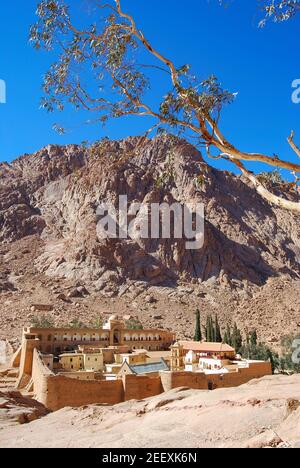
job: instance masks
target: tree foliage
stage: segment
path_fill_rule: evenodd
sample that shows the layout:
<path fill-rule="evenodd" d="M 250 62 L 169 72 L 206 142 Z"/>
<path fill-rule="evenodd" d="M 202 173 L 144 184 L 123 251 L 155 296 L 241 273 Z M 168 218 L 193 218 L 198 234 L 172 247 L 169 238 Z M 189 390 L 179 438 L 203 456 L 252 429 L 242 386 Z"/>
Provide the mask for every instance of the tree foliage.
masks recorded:
<path fill-rule="evenodd" d="M 206 342 L 214 342 L 215 340 L 215 331 L 214 326 L 213 319 L 211 315 L 208 315 L 207 318 L 205 330 L 206 340 Z"/>
<path fill-rule="evenodd" d="M 280 365 L 282 372 L 289 372 L 291 371 L 296 373 L 300 373 L 300 364 L 295 362 L 293 362 L 293 354 L 294 350 L 293 345 L 294 341 L 300 339 L 300 335 L 299 334 L 295 336 L 291 335 L 285 336 L 282 340 L 281 344 L 283 352 L 280 361 Z"/>
<path fill-rule="evenodd" d="M 143 325 L 141 323 L 138 319 L 133 318 L 127 321 L 126 322 L 126 328 L 130 330 L 141 330 L 143 329 Z"/>
<path fill-rule="evenodd" d="M 201 320 L 201 315 L 199 310 L 198 308 L 195 315 L 196 317 L 196 321 L 195 330 L 194 341 L 201 342 L 202 340 Z"/>
<path fill-rule="evenodd" d="M 249 161 L 257 161 L 271 166 L 289 170 L 295 174 L 300 174 L 300 165 L 280 158 L 275 155 L 268 156 L 260 153 L 245 152 L 236 147 L 220 130 L 220 120 L 224 106 L 233 102 L 235 95 L 223 87 L 215 75 L 200 80 L 192 75 L 190 64 L 176 65 L 174 61 L 155 48 L 139 28 L 133 17 L 122 9 L 122 0 L 91 1 L 92 8 L 88 16 L 79 18 L 72 14 L 71 2 L 67 3 L 63 0 L 43 0 L 38 3 L 37 14 L 37 22 L 31 27 L 30 38 L 35 48 L 50 51 L 57 58 L 44 78 L 44 97 L 41 106 L 48 111 L 63 110 L 70 104 L 78 110 L 83 109 L 95 115 L 94 121 L 104 123 L 111 118 L 118 118 L 130 115 L 147 116 L 153 118 L 153 124 L 149 130 L 183 135 L 195 144 L 205 148 L 208 156 L 212 158 L 222 158 L 232 163 L 250 180 L 261 195 L 273 204 L 300 213 L 300 201 L 289 200 L 284 194 L 276 195 L 247 168 Z M 161 99 L 158 105 L 149 102 L 148 91 L 153 85 L 150 69 L 155 70 L 164 77 L 169 77 L 169 89 Z M 267 13 L 276 15 L 284 2 L 269 2 Z M 295 145 L 292 133 L 288 141 L 299 156 L 300 149 Z M 292 2 L 287 3 L 284 10 L 288 15 Z M 56 127 L 63 133 L 61 126 Z M 298 2 L 294 2 L 296 10 Z"/>
<path fill-rule="evenodd" d="M 265 25 L 268 20 L 272 20 L 275 22 L 282 22 L 287 21 L 296 15 L 300 10 L 300 0 L 267 0 L 264 4 L 263 8 L 265 12 L 265 17 L 260 22 L 261 27 L 265 26 Z"/>
<path fill-rule="evenodd" d="M 31 320 L 31 326 L 37 328 L 50 328 L 54 327 L 54 322 L 52 318 L 52 317 L 44 315 L 39 316 L 35 315 Z"/>
<path fill-rule="evenodd" d="M 218 319 L 218 317 L 216 314 L 215 319 L 215 342 L 220 343 L 222 343 L 222 337 L 221 330 Z"/>
<path fill-rule="evenodd" d="M 80 320 L 81 319 L 75 318 L 66 325 L 66 328 L 75 329 L 80 329 L 87 328 L 87 325 Z"/>

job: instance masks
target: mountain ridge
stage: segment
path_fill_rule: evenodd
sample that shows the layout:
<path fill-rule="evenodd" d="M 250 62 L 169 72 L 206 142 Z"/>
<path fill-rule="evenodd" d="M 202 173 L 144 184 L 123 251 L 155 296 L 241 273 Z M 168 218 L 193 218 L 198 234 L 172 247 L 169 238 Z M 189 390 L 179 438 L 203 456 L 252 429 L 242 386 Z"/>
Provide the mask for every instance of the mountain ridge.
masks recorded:
<path fill-rule="evenodd" d="M 155 307 L 166 316 L 169 299 L 173 294 L 183 319 L 178 331 L 188 337 L 192 332 L 192 311 L 201 300 L 205 311 L 219 313 L 221 321 L 238 320 L 244 328 L 253 324 L 237 311 L 244 300 L 249 303 L 272 284 L 298 284 L 300 269 L 300 228 L 297 215 L 269 205 L 243 177 L 215 169 L 207 164 L 198 150 L 184 140 L 162 136 L 152 139 L 133 137 L 117 141 L 104 140 L 88 148 L 77 145 L 50 145 L 31 155 L 24 155 L 13 162 L 0 164 L 0 237 L 1 243 L 0 292 L 14 305 L 23 284 L 33 284 L 41 279 L 46 300 L 60 304 L 54 307 L 58 317 L 71 304 L 57 299 L 62 290 L 83 285 L 89 294 L 85 297 L 78 297 L 77 307 L 86 300 L 87 304 L 80 313 L 82 318 L 96 310 L 90 304 L 93 298 L 94 303 L 106 301 L 107 307 L 112 306 L 121 299 L 129 302 L 131 295 L 138 299 L 133 312 L 138 314 L 146 296 L 155 296 L 149 303 L 150 311 Z M 128 194 L 129 202 L 203 203 L 205 207 L 205 243 L 200 251 L 186 251 L 184 239 L 142 239 L 138 241 L 118 239 L 99 240 L 96 233 L 97 219 L 96 212 L 99 202 L 108 201 L 117 205 L 118 195 Z M 23 311 L 31 312 L 28 303 L 33 302 L 34 294 L 29 288 Z M 297 331 L 296 319 L 292 311 L 292 322 L 287 324 L 287 330 Z M 184 313 L 180 311 L 180 305 L 187 309 L 188 323 L 184 324 Z M 25 254 L 20 256 L 18 245 L 23 245 Z M 147 323 L 147 313 L 143 311 L 140 318 Z M 279 313 L 275 304 L 274 321 Z M 9 262 L 12 251 L 17 258 Z M 165 318 L 164 325 L 169 326 L 171 320 Z M 270 334 L 265 334 L 270 340 L 273 332 L 270 325 Z M 182 294 L 180 288 L 192 291 Z M 51 288 L 61 291 L 56 296 Z M 69 310 L 70 316 L 80 311 Z M 286 322 L 291 322 L 291 317 L 288 312 Z M 293 198 L 293 193 L 288 191 L 287 196 Z M 16 269 L 14 262 L 21 264 Z M 211 295 L 214 299 L 206 300 Z"/>

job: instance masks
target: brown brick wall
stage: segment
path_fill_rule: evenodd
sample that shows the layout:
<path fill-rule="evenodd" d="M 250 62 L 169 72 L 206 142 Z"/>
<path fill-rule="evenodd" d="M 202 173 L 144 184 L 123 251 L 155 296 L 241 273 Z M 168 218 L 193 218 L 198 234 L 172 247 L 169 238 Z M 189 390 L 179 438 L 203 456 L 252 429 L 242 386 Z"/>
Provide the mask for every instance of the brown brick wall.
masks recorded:
<path fill-rule="evenodd" d="M 93 381 L 76 380 L 62 375 L 56 375 L 49 370 L 41 360 L 39 352 L 35 349 L 33 353 L 32 376 L 34 387 L 35 398 L 48 408 L 55 411 L 67 406 L 76 407 L 91 404 L 106 404 L 113 405 L 127 400 L 148 398 L 160 394 L 173 388 L 184 387 L 205 390 L 209 389 L 239 386 L 255 378 L 259 378 L 265 375 L 271 375 L 271 365 L 267 363 L 251 364 L 249 369 L 241 369 L 237 372 L 223 375 L 212 375 L 208 376 L 202 373 L 182 372 L 161 372 L 159 376 L 147 376 L 125 375 L 122 380 L 108 381 L 103 380 Z"/>
<path fill-rule="evenodd" d="M 123 381 L 125 390 L 125 400 L 139 399 L 143 399 L 151 397 L 159 394 L 163 392 L 160 376 L 152 377 L 146 376 L 126 375 L 123 377 Z"/>
<path fill-rule="evenodd" d="M 187 387 L 193 389 L 213 389 L 239 386 L 244 384 L 253 379 L 260 378 L 267 375 L 272 375 L 271 363 L 256 363 L 250 364 L 250 368 L 240 369 L 236 372 L 222 375 L 206 375 L 203 373 L 181 372 L 161 372 L 160 374 L 162 383 L 163 391 L 168 391 L 174 388 L 183 387 Z"/>
<path fill-rule="evenodd" d="M 123 384 L 121 380 L 113 381 L 85 381 L 72 379 L 59 375 L 53 376 L 48 379 L 48 401 L 46 406 L 54 411 L 67 406 L 78 407 L 90 404 L 106 404 L 113 405 L 124 401 L 124 395 Z"/>
<path fill-rule="evenodd" d="M 77 407 L 89 404 L 116 404 L 124 401 L 124 391 L 122 381 L 83 381 L 74 379 L 59 375 L 54 375 L 43 363 L 38 352 L 35 350 L 33 361 L 32 376 L 34 387 L 34 392 L 36 399 L 44 404 L 48 408 L 54 411 L 67 406 L 73 407 Z"/>
<path fill-rule="evenodd" d="M 271 364 L 266 362 L 267 363 L 255 363 L 251 364 L 249 368 L 241 369 L 237 372 L 228 374 L 224 374 L 223 376 L 217 375 L 213 375 L 207 376 L 207 381 L 212 384 L 212 389 L 221 388 L 226 388 L 238 386 L 248 383 L 252 379 L 260 378 L 267 375 L 272 375 L 272 371 Z"/>
<path fill-rule="evenodd" d="M 207 380 L 205 374 L 201 373 L 183 372 L 161 372 L 160 374 L 162 383 L 163 391 L 168 391 L 174 388 L 182 387 L 186 387 L 194 389 L 207 389 L 208 385 Z"/>

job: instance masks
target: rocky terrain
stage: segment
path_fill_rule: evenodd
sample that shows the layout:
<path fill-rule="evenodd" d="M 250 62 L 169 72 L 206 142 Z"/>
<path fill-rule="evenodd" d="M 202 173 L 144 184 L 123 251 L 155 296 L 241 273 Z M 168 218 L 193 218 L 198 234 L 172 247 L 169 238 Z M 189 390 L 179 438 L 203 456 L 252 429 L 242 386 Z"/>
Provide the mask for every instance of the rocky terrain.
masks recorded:
<path fill-rule="evenodd" d="M 22 396 L 19 392 L 10 390 L 4 392 L 0 391 L 0 432 L 5 429 L 9 427 L 19 425 L 26 424 L 46 415 L 48 412 L 44 406 L 38 402 L 27 397 Z"/>
<path fill-rule="evenodd" d="M 259 448 L 263 447 L 276 448 L 300 447 L 300 376 L 296 375 L 291 377 L 283 376 L 266 377 L 260 380 L 255 380 L 239 388 L 221 389 L 212 392 L 206 391 L 189 390 L 184 388 L 176 389 L 148 400 L 126 402 L 113 407 L 91 406 L 77 409 L 67 408 L 27 424 L 2 427 L 1 416 L 2 410 L 0 405 L 0 447 L 52 448 L 56 447 L 113 448 L 145 448 L 152 447 L 161 448 L 240 447 Z"/>
<path fill-rule="evenodd" d="M 242 177 L 216 170 L 205 163 L 198 151 L 184 141 L 160 137 L 153 139 L 131 138 L 121 141 L 102 141 L 90 148 L 72 145 L 67 147 L 49 146 L 32 155 L 25 155 L 10 164 L 0 163 L 0 339 L 8 338 L 13 345 L 17 344 L 22 326 L 31 322 L 34 316 L 45 314 L 40 305 L 47 305 L 47 315 L 58 325 L 66 324 L 75 319 L 87 324 L 95 322 L 100 316 L 104 319 L 113 312 L 138 317 L 144 325 L 175 329 L 181 337 L 192 337 L 194 328 L 194 313 L 197 306 L 201 309 L 204 321 L 207 313 L 218 313 L 221 324 L 235 320 L 242 329 L 257 327 L 261 338 L 277 346 L 282 334 L 300 332 L 300 299 L 298 294 L 300 283 L 300 224 L 297 216 L 269 205 Z M 126 193 L 130 202 L 202 202 L 205 206 L 205 244 L 200 251 L 185 250 L 185 240 L 139 240 L 99 239 L 97 235 L 97 206 L 106 200 L 117 206 L 118 196 Z"/>

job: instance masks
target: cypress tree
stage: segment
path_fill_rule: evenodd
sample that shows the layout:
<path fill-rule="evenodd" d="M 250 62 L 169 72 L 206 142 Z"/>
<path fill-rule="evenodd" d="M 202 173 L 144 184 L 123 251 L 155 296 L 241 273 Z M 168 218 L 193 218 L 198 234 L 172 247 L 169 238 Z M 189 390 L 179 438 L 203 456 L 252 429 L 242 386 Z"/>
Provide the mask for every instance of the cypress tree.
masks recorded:
<path fill-rule="evenodd" d="M 216 324 L 211 316 L 212 335 L 212 342 L 216 342 Z"/>
<path fill-rule="evenodd" d="M 237 326 L 235 322 L 234 324 L 232 334 L 232 346 L 236 351 L 237 347 Z"/>
<path fill-rule="evenodd" d="M 237 338 L 237 352 L 240 353 L 243 345 L 243 339 L 242 334 L 240 329 L 238 329 Z"/>
<path fill-rule="evenodd" d="M 255 329 L 251 334 L 250 339 L 250 343 L 252 347 L 256 347 L 257 345 L 258 339 L 257 332 Z"/>
<path fill-rule="evenodd" d="M 212 316 L 210 316 L 210 342 L 214 342 L 215 340 L 215 331 L 214 324 Z"/>
<path fill-rule="evenodd" d="M 215 342 L 222 343 L 222 338 L 220 326 L 218 321 L 218 317 L 216 314 L 215 319 Z"/>
<path fill-rule="evenodd" d="M 210 314 L 207 318 L 206 331 L 206 341 L 209 342 L 213 342 L 214 336 L 214 329 L 213 320 L 211 315 Z"/>
<path fill-rule="evenodd" d="M 237 324 L 235 323 L 233 327 L 232 338 L 232 346 L 236 351 L 238 353 L 240 351 L 243 344 L 243 340 L 241 332 L 238 328 Z"/>
<path fill-rule="evenodd" d="M 194 341 L 196 341 L 201 342 L 202 340 L 201 321 L 201 318 L 199 309 L 197 309 L 196 314 L 196 321 L 195 332 Z"/>
<path fill-rule="evenodd" d="M 232 339 L 232 345 L 235 349 L 237 353 L 239 353 L 242 347 L 242 341 L 243 343 L 241 331 L 238 328 L 236 322 L 234 325 Z"/>
<path fill-rule="evenodd" d="M 232 346 L 232 338 L 231 329 L 229 325 L 230 324 L 227 324 L 226 331 L 224 337 L 224 343 L 229 345 Z"/>
<path fill-rule="evenodd" d="M 209 320 L 209 316 L 207 316 L 206 323 L 205 332 L 206 342 L 209 342 L 209 332 L 210 334 L 209 327 L 210 327 Z"/>
<path fill-rule="evenodd" d="M 246 339 L 246 343 L 247 347 L 249 347 L 250 341 L 250 337 L 248 332 L 247 331 Z"/>
<path fill-rule="evenodd" d="M 228 340 L 227 329 L 224 334 L 223 342 L 224 344 L 228 344 L 229 338 Z"/>

